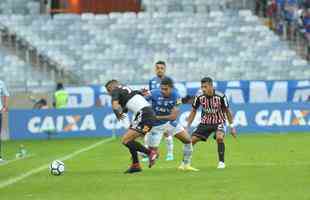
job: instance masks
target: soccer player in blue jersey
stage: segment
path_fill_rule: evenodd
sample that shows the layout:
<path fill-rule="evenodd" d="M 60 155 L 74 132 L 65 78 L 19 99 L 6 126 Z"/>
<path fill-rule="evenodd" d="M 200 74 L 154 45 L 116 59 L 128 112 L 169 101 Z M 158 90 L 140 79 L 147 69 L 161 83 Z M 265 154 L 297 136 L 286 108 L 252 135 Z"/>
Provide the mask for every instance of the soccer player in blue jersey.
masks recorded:
<path fill-rule="evenodd" d="M 151 103 L 152 107 L 155 112 L 157 121 L 153 125 L 153 129 L 144 137 L 148 138 L 146 139 L 148 147 L 153 151 L 157 151 L 159 145 L 164 132 L 168 132 L 168 134 L 174 136 L 184 143 L 183 156 L 183 160 L 182 164 L 179 168 L 180 170 L 193 171 L 199 171 L 191 166 L 191 159 L 193 150 L 192 146 L 191 137 L 183 127 L 176 121 L 179 113 L 178 107 L 182 102 L 177 90 L 174 88 L 172 79 L 165 77 L 161 82 L 160 89 L 151 90 L 147 98 Z"/>
<path fill-rule="evenodd" d="M 166 63 L 163 61 L 157 61 L 155 65 L 155 70 L 156 76 L 149 80 L 149 90 L 159 89 L 160 87 L 161 81 L 165 78 L 169 78 L 169 77 L 165 75 L 166 69 Z M 166 139 L 167 149 L 166 161 L 170 161 L 174 159 L 173 152 L 174 145 L 173 144 L 173 136 L 168 134 L 166 131 L 164 134 Z M 144 142 L 147 143 L 147 141 Z"/>

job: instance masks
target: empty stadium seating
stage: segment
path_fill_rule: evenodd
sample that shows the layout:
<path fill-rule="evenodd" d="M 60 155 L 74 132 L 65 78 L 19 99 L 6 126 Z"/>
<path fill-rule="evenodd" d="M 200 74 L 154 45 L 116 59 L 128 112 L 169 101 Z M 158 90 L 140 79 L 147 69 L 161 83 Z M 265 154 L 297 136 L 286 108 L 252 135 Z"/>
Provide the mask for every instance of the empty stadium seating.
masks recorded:
<path fill-rule="evenodd" d="M 74 74 L 82 84 L 100 84 L 111 78 L 117 78 L 125 82 L 145 83 L 153 74 L 153 64 L 158 60 L 166 60 L 168 73 L 180 81 L 196 81 L 206 74 L 220 80 L 261 79 L 308 79 L 310 75 L 309 63 L 298 56 L 295 52 L 289 49 L 288 44 L 263 25 L 259 19 L 249 10 L 239 10 L 233 0 L 216 1 L 206 0 L 196 0 L 192 1 L 182 0 L 160 0 L 156 1 L 144 0 L 143 2 L 146 12 L 137 13 L 111 13 L 107 15 L 97 15 L 86 13 L 81 15 L 73 14 L 59 14 L 52 17 L 45 15 L 36 16 L 32 15 L 0 15 L 0 24 L 7 29 L 9 33 L 16 36 L 17 40 L 27 44 L 29 49 L 35 49 L 39 55 L 55 62 L 59 70 Z"/>
<path fill-rule="evenodd" d="M 42 69 L 35 68 L 31 66 L 12 54 L 7 52 L 0 48 L 0 80 L 5 81 L 10 88 L 11 91 L 23 91 L 27 89 L 31 90 L 40 88 L 51 89 L 55 86 L 54 82 L 49 79 L 48 75 L 43 72 Z"/>
<path fill-rule="evenodd" d="M 158 12 L 154 13 L 124 13 L 112 13 L 108 15 L 95 15 L 91 14 L 75 15 L 58 15 L 53 19 L 46 16 L 36 17 L 7 16 L 5 20 L 0 20 L 9 28 L 12 33 L 25 40 L 42 54 L 58 62 L 63 70 L 76 74 L 84 83 L 102 83 L 114 76 L 126 82 L 145 82 L 153 73 L 153 65 L 156 60 L 166 60 L 168 64 L 168 73 L 174 75 L 178 80 L 187 81 L 199 80 L 202 75 L 209 75 L 221 80 L 254 79 L 307 79 L 310 75 L 310 69 L 308 63 L 297 56 L 295 52 L 290 50 L 286 43 L 282 41 L 267 28 L 248 10 L 235 11 L 213 11 L 208 14 L 171 12 L 167 13 Z"/>
<path fill-rule="evenodd" d="M 9 15 L 12 14 L 27 15 L 29 14 L 36 15 L 40 13 L 40 0 L 1 0 L 0 3 L 0 14 L 5 14 Z"/>
<path fill-rule="evenodd" d="M 201 13 L 205 13 L 209 11 L 222 10 L 227 8 L 232 9 L 238 9 L 246 7 L 249 8 L 254 8 L 255 2 L 256 1 L 246 0 L 217 0 L 219 1 L 211 0 L 159 0 L 153 1 L 155 0 L 143 0 L 142 5 L 145 11 L 148 12 L 162 12 L 166 13 L 171 12 L 180 12 L 191 13 L 196 12 Z"/>

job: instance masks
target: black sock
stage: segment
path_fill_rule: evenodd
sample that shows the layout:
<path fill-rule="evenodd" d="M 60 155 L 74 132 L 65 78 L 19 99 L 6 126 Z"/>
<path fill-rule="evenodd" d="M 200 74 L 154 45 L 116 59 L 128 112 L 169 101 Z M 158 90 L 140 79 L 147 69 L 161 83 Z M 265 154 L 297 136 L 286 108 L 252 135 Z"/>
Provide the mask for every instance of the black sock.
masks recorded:
<path fill-rule="evenodd" d="M 147 155 L 149 154 L 150 150 L 140 143 L 136 141 L 133 141 L 135 145 L 137 151 L 138 151 Z"/>
<path fill-rule="evenodd" d="M 135 145 L 134 141 L 131 141 L 126 144 L 125 145 L 129 150 L 131 154 L 132 158 L 132 159 L 133 164 L 139 163 L 137 150 Z"/>
<path fill-rule="evenodd" d="M 225 144 L 223 143 L 218 143 L 218 151 L 219 161 L 224 162 L 224 158 L 225 148 Z"/>

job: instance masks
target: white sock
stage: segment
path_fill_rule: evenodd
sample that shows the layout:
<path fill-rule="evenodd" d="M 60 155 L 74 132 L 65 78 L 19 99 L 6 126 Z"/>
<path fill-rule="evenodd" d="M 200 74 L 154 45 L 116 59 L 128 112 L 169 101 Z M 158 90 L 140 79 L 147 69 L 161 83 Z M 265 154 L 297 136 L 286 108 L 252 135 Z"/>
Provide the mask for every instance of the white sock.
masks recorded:
<path fill-rule="evenodd" d="M 192 153 L 193 151 L 192 143 L 188 143 L 190 144 L 184 144 L 183 153 L 183 162 L 186 166 L 186 164 L 191 164 Z"/>
<path fill-rule="evenodd" d="M 146 135 L 144 138 L 144 145 L 147 149 L 148 147 L 148 137 Z"/>
<path fill-rule="evenodd" d="M 174 146 L 173 141 L 173 137 L 172 136 L 168 136 L 167 138 L 166 136 L 167 151 L 167 155 L 173 155 L 173 150 Z"/>

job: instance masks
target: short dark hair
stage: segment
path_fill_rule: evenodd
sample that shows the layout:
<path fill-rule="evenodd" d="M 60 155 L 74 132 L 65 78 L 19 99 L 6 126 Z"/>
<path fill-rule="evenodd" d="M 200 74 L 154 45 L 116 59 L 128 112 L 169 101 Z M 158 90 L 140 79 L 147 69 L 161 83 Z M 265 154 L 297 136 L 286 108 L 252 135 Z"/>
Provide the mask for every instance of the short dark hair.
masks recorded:
<path fill-rule="evenodd" d="M 118 83 L 118 81 L 114 79 L 107 81 L 107 84 L 106 82 L 105 86 L 107 89 L 109 85 L 113 83 Z"/>
<path fill-rule="evenodd" d="M 59 82 L 58 84 L 57 82 L 56 89 L 57 90 L 65 89 L 64 88 L 63 83 Z"/>
<path fill-rule="evenodd" d="M 174 87 L 174 83 L 172 79 L 168 77 L 166 77 L 161 80 L 161 85 L 166 85 L 172 88 Z"/>
<path fill-rule="evenodd" d="M 166 63 L 163 61 L 158 61 L 157 60 L 156 65 L 158 64 L 166 66 Z"/>
<path fill-rule="evenodd" d="M 209 84 L 213 85 L 213 79 L 210 77 L 205 77 L 201 79 L 201 84 L 205 83 L 209 83 Z"/>

